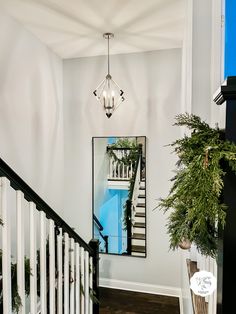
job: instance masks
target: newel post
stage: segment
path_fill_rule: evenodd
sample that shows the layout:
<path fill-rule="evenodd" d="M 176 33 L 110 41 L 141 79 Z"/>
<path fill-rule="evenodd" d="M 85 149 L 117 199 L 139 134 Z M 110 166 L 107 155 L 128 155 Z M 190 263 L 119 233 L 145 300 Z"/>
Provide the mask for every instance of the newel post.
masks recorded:
<path fill-rule="evenodd" d="M 89 242 L 89 246 L 93 249 L 94 252 L 93 257 L 93 290 L 98 301 L 99 301 L 99 240 L 97 239 L 93 239 Z M 99 303 L 95 302 L 93 302 L 93 314 L 99 314 Z"/>
<path fill-rule="evenodd" d="M 217 314 L 228 314 L 235 310 L 235 289 L 233 288 L 236 282 L 236 273 L 235 269 L 236 261 L 236 253 L 235 255 L 236 247 L 236 175 L 227 169 L 226 170 L 226 174 L 224 180 L 224 187 L 223 196 L 224 202 L 227 206 L 226 224 L 224 229 L 221 233 L 221 236 L 219 241 L 218 262 L 217 260 L 218 268 L 218 276 L 217 299 Z M 214 100 L 218 106 L 226 102 L 226 113 L 225 136 L 226 140 L 236 143 L 236 77 L 228 77 L 224 84 L 220 88 Z"/>

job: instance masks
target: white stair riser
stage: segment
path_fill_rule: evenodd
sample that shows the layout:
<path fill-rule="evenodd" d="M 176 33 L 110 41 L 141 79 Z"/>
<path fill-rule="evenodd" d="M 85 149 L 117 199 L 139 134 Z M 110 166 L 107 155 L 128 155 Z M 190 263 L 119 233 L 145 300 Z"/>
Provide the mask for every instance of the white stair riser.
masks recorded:
<path fill-rule="evenodd" d="M 134 217 L 134 222 L 138 222 L 145 223 L 145 217 Z"/>
<path fill-rule="evenodd" d="M 133 256 L 137 256 L 144 257 L 146 256 L 145 253 L 131 252 L 132 257 Z"/>
<path fill-rule="evenodd" d="M 145 213 L 145 207 L 136 207 L 135 209 L 135 213 Z"/>
<path fill-rule="evenodd" d="M 139 189 L 139 195 L 145 195 L 145 190 Z"/>
<path fill-rule="evenodd" d="M 145 246 L 145 240 L 141 239 L 132 239 L 131 243 L 132 241 L 132 245 Z"/>
<path fill-rule="evenodd" d="M 145 188 L 145 181 L 141 181 L 140 183 L 140 187 L 143 188 Z"/>
<path fill-rule="evenodd" d="M 146 228 L 145 230 L 145 228 L 133 227 L 132 229 L 132 233 L 146 234 L 145 233 Z"/>
<path fill-rule="evenodd" d="M 137 203 L 141 204 L 145 204 L 146 200 L 145 198 L 137 198 Z"/>

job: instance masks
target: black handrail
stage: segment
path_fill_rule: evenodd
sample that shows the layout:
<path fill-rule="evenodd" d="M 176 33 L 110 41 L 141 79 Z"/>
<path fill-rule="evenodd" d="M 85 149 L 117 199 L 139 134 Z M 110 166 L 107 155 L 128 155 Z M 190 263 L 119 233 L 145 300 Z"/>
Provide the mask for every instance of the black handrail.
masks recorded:
<path fill-rule="evenodd" d="M 100 222 L 95 214 L 93 214 L 93 219 L 97 225 L 99 230 L 101 231 L 105 230 L 104 229 Z"/>
<path fill-rule="evenodd" d="M 137 174 L 139 162 L 141 160 L 142 154 L 142 147 L 140 143 L 140 146 L 138 150 L 138 155 L 135 163 L 135 167 L 130 184 L 129 198 L 126 202 L 127 218 L 126 216 L 127 234 L 127 254 L 131 254 L 132 247 L 131 236 L 132 236 L 131 231 L 132 225 L 131 221 L 132 211 L 132 200 L 134 189 L 135 182 Z"/>
<path fill-rule="evenodd" d="M 108 237 L 107 235 L 103 235 L 102 232 L 104 229 L 100 222 L 95 214 L 93 214 L 93 219 L 96 224 L 100 235 L 104 241 L 105 243 L 105 253 L 108 253 Z"/>
<path fill-rule="evenodd" d="M 128 147 L 122 147 L 124 148 L 120 147 L 117 147 L 107 146 L 107 150 L 134 150 L 135 149 L 136 151 L 136 148 Z"/>
<path fill-rule="evenodd" d="M 10 184 L 13 189 L 22 191 L 25 199 L 29 202 L 34 202 L 36 206 L 37 210 L 45 212 L 47 218 L 52 219 L 55 223 L 56 227 L 62 228 L 63 231 L 67 233 L 71 237 L 93 256 L 95 253 L 93 249 L 69 226 L 42 198 L 26 183 L 22 180 L 18 174 L 12 170 L 0 157 L 0 177 L 6 177 L 10 182 Z"/>

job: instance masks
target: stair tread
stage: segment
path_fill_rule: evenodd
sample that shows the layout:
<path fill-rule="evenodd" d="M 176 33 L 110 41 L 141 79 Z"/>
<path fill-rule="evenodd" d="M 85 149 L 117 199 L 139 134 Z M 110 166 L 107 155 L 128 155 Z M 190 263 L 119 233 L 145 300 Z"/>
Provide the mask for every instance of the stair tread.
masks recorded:
<path fill-rule="evenodd" d="M 145 223 L 139 222 L 135 222 L 134 227 L 139 228 L 145 228 L 146 227 Z"/>
<path fill-rule="evenodd" d="M 145 234 L 134 233 L 132 237 L 132 239 L 136 239 L 145 240 L 146 238 Z"/>
<path fill-rule="evenodd" d="M 146 251 L 145 246 L 132 245 L 131 250 L 132 252 L 145 253 Z"/>
<path fill-rule="evenodd" d="M 145 219 L 145 213 L 142 213 L 136 212 L 135 217 L 144 217 Z"/>
<path fill-rule="evenodd" d="M 147 205 L 144 203 L 139 203 L 135 206 L 138 207 L 145 207 Z"/>
<path fill-rule="evenodd" d="M 145 187 L 139 187 L 139 190 L 145 190 Z"/>
<path fill-rule="evenodd" d="M 139 195 L 138 198 L 146 198 L 146 196 L 144 195 Z"/>

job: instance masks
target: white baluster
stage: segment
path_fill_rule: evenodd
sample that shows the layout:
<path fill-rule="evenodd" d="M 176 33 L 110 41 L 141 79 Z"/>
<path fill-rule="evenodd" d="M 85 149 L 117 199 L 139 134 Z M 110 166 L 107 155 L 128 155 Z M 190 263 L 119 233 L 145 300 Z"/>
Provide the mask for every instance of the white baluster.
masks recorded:
<path fill-rule="evenodd" d="M 121 176 L 121 168 L 120 170 L 121 167 L 119 162 L 118 164 L 118 177 L 120 180 Z"/>
<path fill-rule="evenodd" d="M 127 164 L 126 169 L 126 178 L 129 179 L 129 166 Z"/>
<path fill-rule="evenodd" d="M 132 177 L 133 171 L 133 166 L 131 161 L 130 166 L 130 170 L 129 179 L 133 178 Z"/>
<path fill-rule="evenodd" d="M 7 314 L 8 313 L 12 313 L 12 304 L 11 281 L 11 252 L 10 229 L 11 229 L 10 222 L 9 211 L 7 208 L 7 191 L 10 184 L 8 180 L 4 176 L 1 179 L 1 208 L 3 225 L 2 228 L 2 274 L 4 274 L 2 281 L 3 304 L 3 312 Z"/>
<path fill-rule="evenodd" d="M 93 292 L 93 260 L 91 256 L 89 262 L 90 263 L 89 280 L 89 285 L 91 293 Z M 93 314 L 93 302 L 92 298 L 90 298 L 89 305 L 89 314 Z"/>
<path fill-rule="evenodd" d="M 54 221 L 50 219 L 49 222 L 49 277 L 49 291 L 50 297 L 49 301 L 50 309 L 50 313 L 55 313 L 55 226 Z"/>
<path fill-rule="evenodd" d="M 89 254 L 86 250 L 85 252 L 85 314 L 89 314 L 89 298 L 90 300 L 89 293 Z"/>
<path fill-rule="evenodd" d="M 70 264 L 71 268 L 70 277 L 70 314 L 74 314 L 75 310 L 75 246 L 74 239 L 71 239 L 70 244 L 70 259 L 71 263 Z"/>
<path fill-rule="evenodd" d="M 30 281 L 30 314 L 37 314 L 37 258 L 36 249 L 37 251 L 36 244 L 36 233 L 37 229 L 36 222 L 36 206 L 33 202 L 29 202 L 30 218 L 30 268 L 31 272 Z"/>
<path fill-rule="evenodd" d="M 80 260 L 81 276 L 81 287 L 83 290 L 83 292 L 81 294 L 81 314 L 84 314 L 85 312 L 85 278 L 84 274 L 85 268 L 84 256 L 85 258 L 84 249 L 82 246 L 80 252 L 81 253 L 80 256 Z"/>
<path fill-rule="evenodd" d="M 21 305 L 18 313 L 21 314 L 25 313 L 25 263 L 24 252 L 25 248 L 24 245 L 25 240 L 24 235 L 24 216 L 22 207 L 22 203 L 24 196 L 22 192 L 20 191 L 16 191 L 16 206 L 17 228 L 17 279 L 18 293 L 21 300 Z"/>
<path fill-rule="evenodd" d="M 47 272 L 46 261 L 46 216 L 45 214 L 42 210 L 40 213 L 40 296 L 41 310 L 41 314 L 46 314 L 47 312 L 47 280 L 46 276 Z"/>
<path fill-rule="evenodd" d="M 65 240 L 64 249 L 64 314 L 69 314 L 69 237 L 67 233 L 64 233 L 64 242 Z"/>
<path fill-rule="evenodd" d="M 59 235 L 57 235 L 57 262 L 58 272 L 57 277 L 58 275 L 57 286 L 57 314 L 63 314 L 63 302 L 62 304 L 63 298 L 63 290 L 62 273 L 63 269 L 62 262 L 62 230 L 60 227 L 59 231 Z"/>
<path fill-rule="evenodd" d="M 76 301 L 76 314 L 80 314 L 80 281 L 80 247 L 78 243 L 75 244 L 76 263 L 76 281 L 75 285 Z"/>
<path fill-rule="evenodd" d="M 125 165 L 122 161 L 122 179 L 125 179 Z M 123 158 L 125 158 L 125 151 L 123 151 Z"/>
<path fill-rule="evenodd" d="M 110 157 L 109 162 L 109 177 L 107 178 L 112 179 L 113 175 L 113 161 L 112 157 Z"/>

